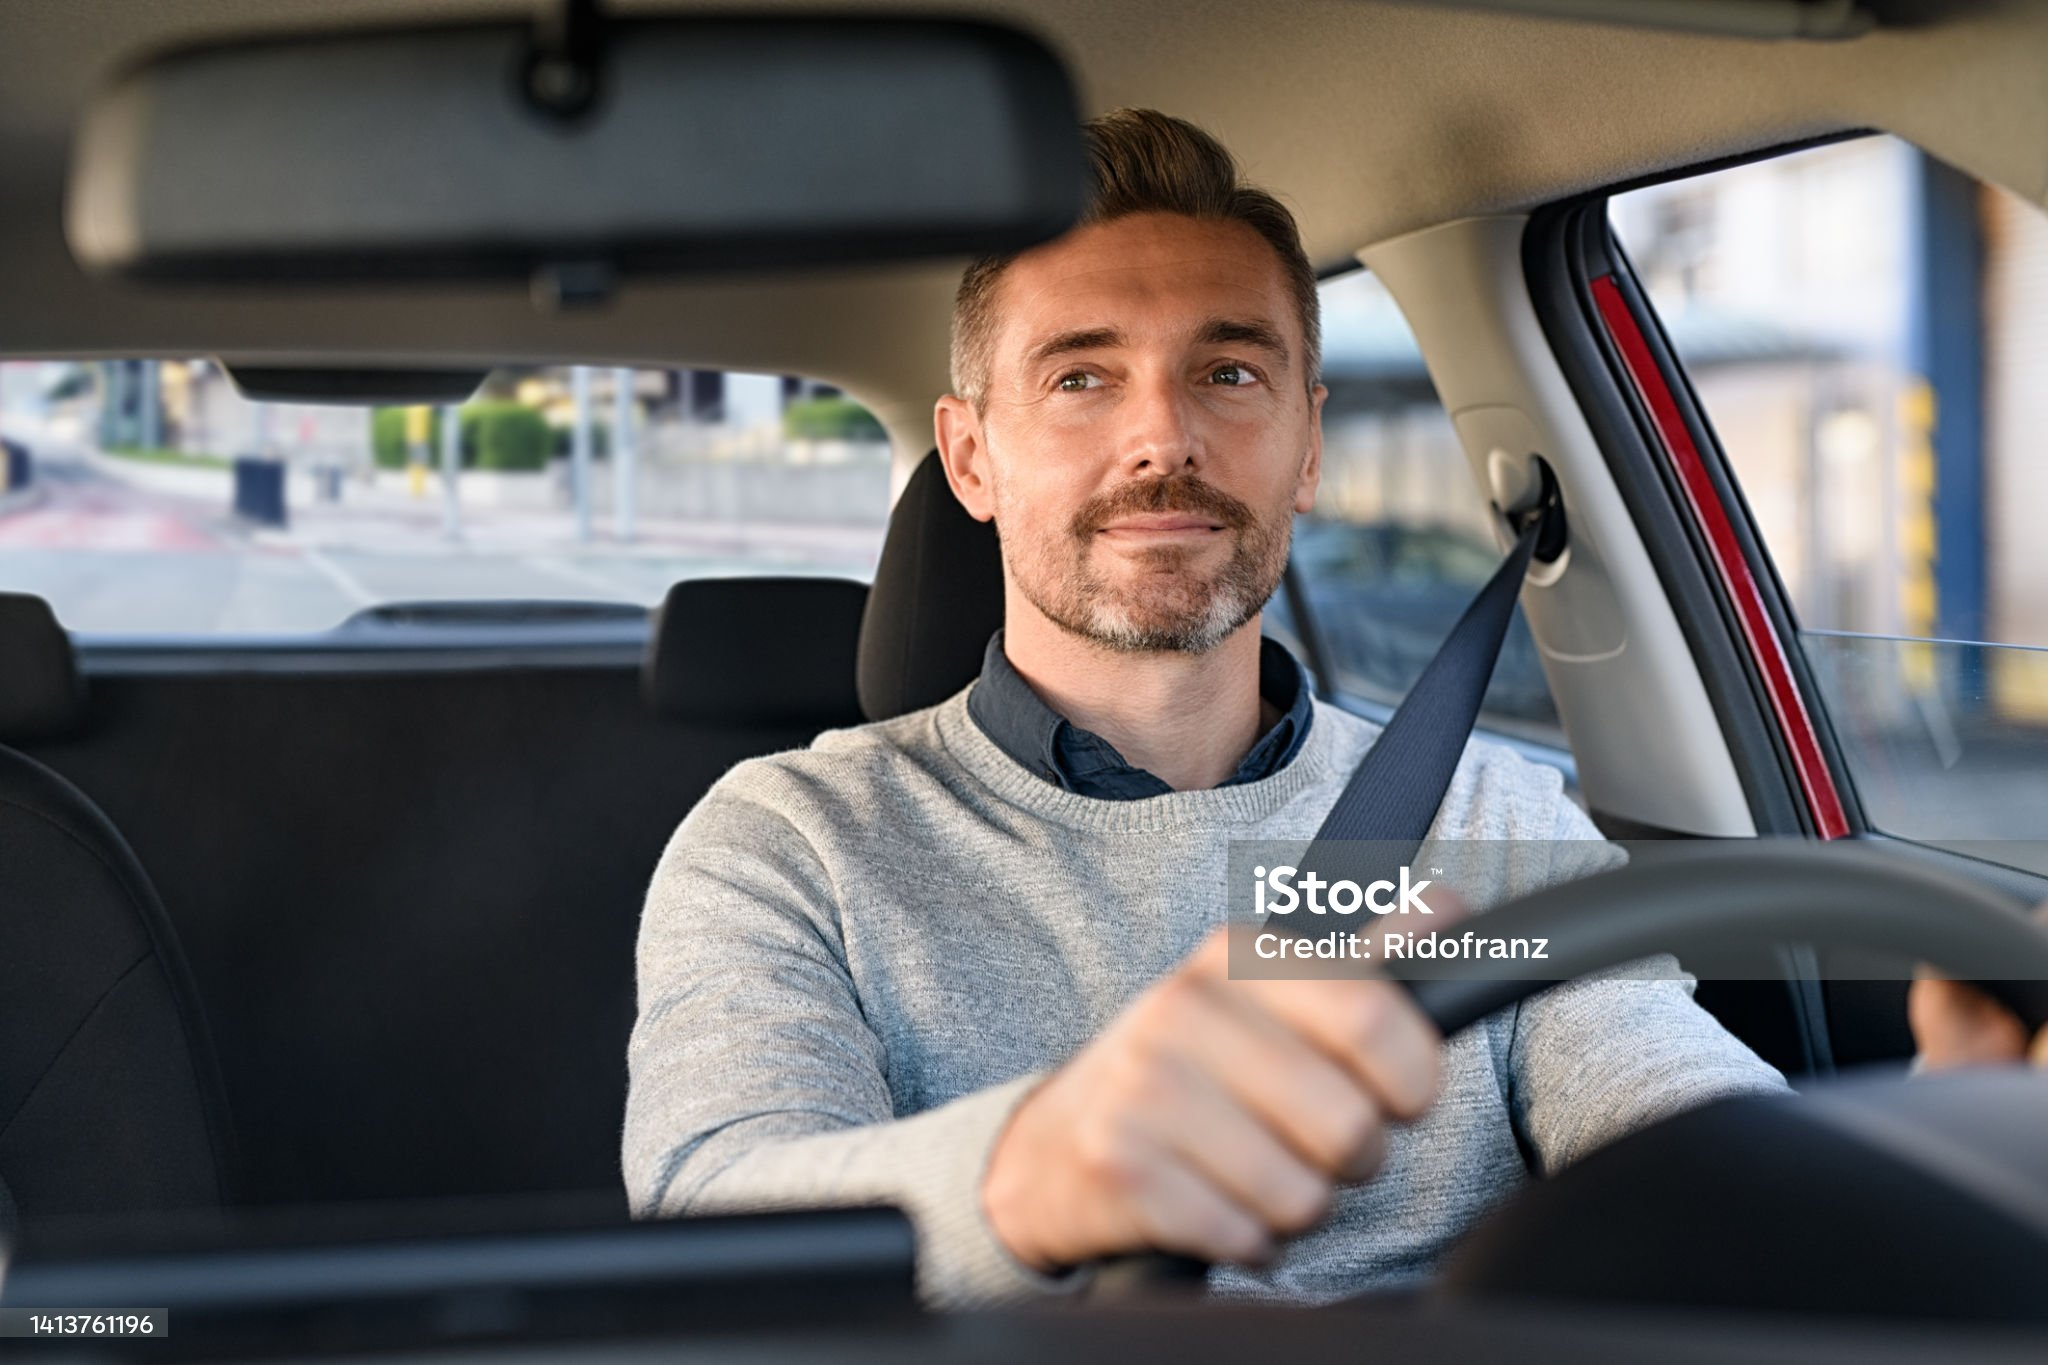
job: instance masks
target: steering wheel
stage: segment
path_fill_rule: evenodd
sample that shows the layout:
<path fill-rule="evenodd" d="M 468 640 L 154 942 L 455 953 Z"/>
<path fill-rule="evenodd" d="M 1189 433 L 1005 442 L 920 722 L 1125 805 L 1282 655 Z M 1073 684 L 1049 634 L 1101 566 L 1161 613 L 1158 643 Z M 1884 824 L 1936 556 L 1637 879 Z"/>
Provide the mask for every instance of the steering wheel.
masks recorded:
<path fill-rule="evenodd" d="M 1560 983 L 1660 953 L 1701 954 L 1774 942 L 1868 948 L 1926 962 L 1977 985 L 2013 1012 L 2031 1033 L 2048 1024 L 2048 929 L 2036 924 L 2016 900 L 1950 873 L 1864 845 L 1789 841 L 1674 847 L 1623 867 L 1552 886 L 1501 904 L 1476 920 L 1489 936 L 1548 938 L 1549 954 L 1545 979 L 1529 979 L 1526 962 L 1480 958 L 1458 964 L 1453 975 L 1437 964 L 1393 961 L 1387 967 L 1446 1038 L 1498 1011 Z M 1189 1257 L 1151 1254 L 1104 1261 L 1097 1270 L 1098 1290 L 1113 1294 L 1195 1283 L 1208 1271 L 1204 1263 Z M 2037 1144 L 2048 1153 L 2048 1131 Z"/>
<path fill-rule="evenodd" d="M 1657 953 L 1707 953 L 1771 942 L 1869 948 L 1931 963 L 1960 978 L 1972 980 L 2035 1030 L 2048 1023 L 2048 930 L 2034 922 L 2016 900 L 1955 875 L 1863 844 L 1783 841 L 1733 847 L 1725 843 L 1676 848 L 1607 872 L 1549 887 L 1505 903 L 1480 918 L 1489 936 L 1542 936 L 1550 939 L 1547 979 L 1531 981 L 1513 960 L 1462 962 L 1453 976 L 1396 960 L 1387 974 L 1406 983 L 1421 1009 L 1446 1037 L 1559 981 L 1576 978 Z"/>

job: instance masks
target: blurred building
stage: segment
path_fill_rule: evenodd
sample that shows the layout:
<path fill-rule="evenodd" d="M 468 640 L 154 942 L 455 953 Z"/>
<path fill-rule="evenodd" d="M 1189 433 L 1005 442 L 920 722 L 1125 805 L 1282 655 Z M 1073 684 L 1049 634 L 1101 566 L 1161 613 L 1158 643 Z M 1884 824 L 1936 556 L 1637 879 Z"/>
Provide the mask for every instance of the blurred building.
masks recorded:
<path fill-rule="evenodd" d="M 2041 209 L 1953 170 L 1896 138 L 1869 136 L 1633 191 L 1612 200 L 1612 221 L 1692 380 L 1806 630 L 2048 647 L 2048 553 L 2032 521 L 2048 492 L 2048 465 L 2034 451 L 2048 418 L 2048 225 Z M 1429 525 L 1486 535 L 1463 456 L 1396 305 L 1368 273 L 1325 284 L 1326 480 L 1319 511 L 1351 521 Z M 1994 691 L 2000 709 L 2048 718 L 2048 670 L 2041 657 L 2010 651 L 1960 663 L 1990 675 L 1959 682 L 1963 695 Z"/>

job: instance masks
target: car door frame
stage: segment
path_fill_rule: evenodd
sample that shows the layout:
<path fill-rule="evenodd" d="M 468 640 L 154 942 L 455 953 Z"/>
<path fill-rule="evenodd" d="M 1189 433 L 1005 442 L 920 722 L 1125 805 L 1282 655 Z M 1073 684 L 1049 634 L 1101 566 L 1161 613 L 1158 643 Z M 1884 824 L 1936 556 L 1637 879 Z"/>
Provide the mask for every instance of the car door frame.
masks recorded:
<path fill-rule="evenodd" d="M 1759 835 L 1866 840 L 2029 901 L 2048 899 L 2048 877 L 1878 831 L 1860 801 L 1824 699 L 1799 643 L 1793 605 L 1714 428 L 1607 215 L 1611 197 L 1645 185 L 1689 178 L 1873 133 L 1857 129 L 1682 168 L 1562 200 L 1533 214 L 1524 241 L 1524 266 L 1538 317 L 1672 601 L 1754 810 Z M 1870 1018 L 1903 995 L 1904 981 L 1848 978 L 1823 970 L 1825 1016 Z M 1901 1015 L 1891 1033 L 1890 1049 L 1911 1046 Z M 1611 833 L 1655 835 L 1622 820 L 1607 822 Z M 1782 701 L 1786 687 L 1798 706 L 1790 716 Z"/>

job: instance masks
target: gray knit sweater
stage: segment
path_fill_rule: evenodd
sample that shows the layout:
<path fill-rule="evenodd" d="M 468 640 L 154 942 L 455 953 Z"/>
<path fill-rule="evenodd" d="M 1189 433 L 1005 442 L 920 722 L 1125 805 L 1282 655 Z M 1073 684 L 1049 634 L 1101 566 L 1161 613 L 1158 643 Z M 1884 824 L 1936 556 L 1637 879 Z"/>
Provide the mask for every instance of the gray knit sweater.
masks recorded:
<path fill-rule="evenodd" d="M 681 824 L 652 879 L 638 946 L 639 1016 L 631 1041 L 623 1168 L 634 1212 L 651 1216 L 877 1202 L 903 1206 L 918 1227 L 920 1292 L 938 1307 L 981 1303 L 1074 1286 L 1021 1266 L 992 1234 L 978 1189 L 994 1140 L 1024 1094 L 1225 919 L 1223 862 L 1231 839 L 1309 840 L 1378 728 L 1320 703 L 1304 750 L 1276 775 L 1243 785 L 1117 802 L 1068 793 L 1013 762 L 968 717 L 964 691 L 938 706 L 891 721 L 826 733 L 811 748 L 748 761 L 729 772 Z M 1425 1119 L 1394 1132 L 1378 1176 L 1341 1192 L 1329 1219 L 1263 1271 L 1213 1271 L 1215 1291 L 1317 1300 L 1420 1280 L 1471 1221 L 1536 1169 L 1552 1171 L 1637 1126 L 1723 1094 L 1783 1088 L 1783 1080 L 1693 1003 L 1689 977 L 1592 980 L 1556 988 L 1459 1035 L 1448 1045 L 1442 1097 Z M 1469 746 L 1432 831 L 1435 839 L 1579 840 L 1538 881 L 1578 874 L 1617 856 L 1562 791 L 1558 773 L 1478 740 Z"/>

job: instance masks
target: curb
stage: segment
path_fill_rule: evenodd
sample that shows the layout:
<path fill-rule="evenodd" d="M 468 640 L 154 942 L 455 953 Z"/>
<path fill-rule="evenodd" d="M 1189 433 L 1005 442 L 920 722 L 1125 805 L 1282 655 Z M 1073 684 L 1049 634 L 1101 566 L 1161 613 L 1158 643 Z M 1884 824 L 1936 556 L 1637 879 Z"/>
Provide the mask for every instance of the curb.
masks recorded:
<path fill-rule="evenodd" d="M 225 502 L 232 488 L 232 474 L 226 471 L 206 468 L 188 469 L 123 459 L 109 455 L 91 446 L 81 446 L 78 455 L 88 468 L 112 481 L 154 492 L 194 499 Z"/>

